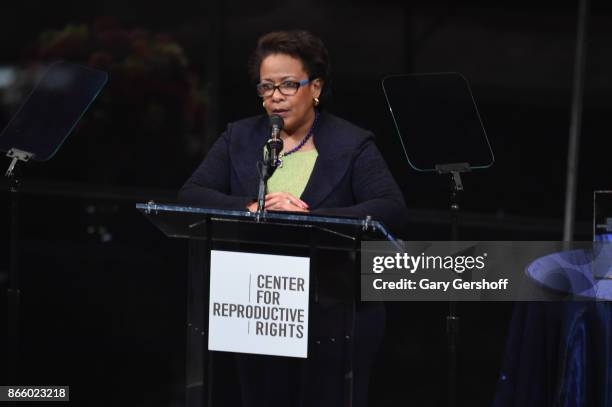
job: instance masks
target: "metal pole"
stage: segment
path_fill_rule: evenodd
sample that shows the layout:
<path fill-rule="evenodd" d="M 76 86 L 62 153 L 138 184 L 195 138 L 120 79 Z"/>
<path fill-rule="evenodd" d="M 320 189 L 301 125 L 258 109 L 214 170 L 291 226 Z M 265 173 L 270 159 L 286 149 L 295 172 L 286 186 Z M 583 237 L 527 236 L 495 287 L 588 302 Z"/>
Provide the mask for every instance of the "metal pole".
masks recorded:
<path fill-rule="evenodd" d="M 457 343 L 459 330 L 460 318 L 457 314 L 457 305 L 453 298 L 449 302 L 449 312 L 446 318 L 447 347 L 448 353 L 448 407 L 455 407 L 457 404 L 457 379 L 458 375 L 457 362 Z M 452 170 L 451 175 L 451 238 L 453 242 L 459 241 L 459 235 L 458 218 L 460 209 L 459 202 L 459 194 L 463 189 L 460 173 Z"/>
<path fill-rule="evenodd" d="M 573 240 L 575 216 L 576 189 L 577 181 L 579 150 L 579 142 L 581 130 L 583 103 L 584 76 L 586 57 L 586 35 L 589 10 L 589 0 L 578 0 L 578 15 L 576 47 L 571 115 L 568 151 L 565 209 L 563 240 L 568 241 Z"/>
<path fill-rule="evenodd" d="M 208 151 L 218 136 L 220 111 L 219 106 L 220 94 L 221 66 L 223 14 L 222 2 L 217 0 L 203 2 L 207 15 L 206 23 L 208 24 L 208 30 L 207 34 L 208 40 L 207 44 L 206 73 L 207 101 L 208 101 L 205 128 L 205 151 Z"/>
<path fill-rule="evenodd" d="M 8 379 L 10 383 L 17 385 L 19 381 L 20 331 L 20 302 L 19 259 L 19 235 L 18 231 L 19 225 L 19 190 L 20 182 L 17 173 L 13 173 L 9 176 L 10 212 L 10 257 L 9 284 L 7 293 L 8 307 L 8 368 Z"/>

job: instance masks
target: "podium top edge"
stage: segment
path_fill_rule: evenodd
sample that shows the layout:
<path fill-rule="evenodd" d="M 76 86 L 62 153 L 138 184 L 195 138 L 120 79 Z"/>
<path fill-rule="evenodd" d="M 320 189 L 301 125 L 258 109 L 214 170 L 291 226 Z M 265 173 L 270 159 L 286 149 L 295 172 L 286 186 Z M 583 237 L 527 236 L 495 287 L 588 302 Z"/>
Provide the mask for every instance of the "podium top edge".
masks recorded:
<path fill-rule="evenodd" d="M 323 215 L 318 215 L 281 212 L 271 212 L 265 212 L 264 220 L 291 221 L 309 222 L 314 224 L 343 225 L 360 226 L 365 228 L 363 229 L 371 228 L 380 232 L 390 240 L 396 240 L 382 223 L 376 220 L 366 219 L 335 217 Z M 159 212 L 179 212 L 206 215 L 212 215 L 221 217 L 256 221 L 256 214 L 249 211 L 218 209 L 193 206 L 170 205 L 151 203 L 137 203 L 136 208 L 144 213 Z"/>

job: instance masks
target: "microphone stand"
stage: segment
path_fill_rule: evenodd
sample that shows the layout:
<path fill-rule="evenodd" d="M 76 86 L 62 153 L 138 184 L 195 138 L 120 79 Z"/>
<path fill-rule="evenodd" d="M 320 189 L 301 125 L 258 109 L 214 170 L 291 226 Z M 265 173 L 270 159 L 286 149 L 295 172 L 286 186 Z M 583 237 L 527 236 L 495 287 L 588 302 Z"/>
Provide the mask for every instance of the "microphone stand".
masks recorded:
<path fill-rule="evenodd" d="M 256 217 L 256 221 L 259 222 L 263 216 L 264 212 L 265 197 L 267 190 L 267 180 L 269 177 L 269 160 L 265 160 L 257 163 L 258 168 L 260 177 L 259 182 L 257 203 Z"/>
<path fill-rule="evenodd" d="M 278 164 L 278 157 L 283 148 L 283 141 L 280 137 L 280 128 L 277 126 L 273 126 L 272 132 L 272 136 L 266 143 L 266 151 L 267 153 L 263 161 L 258 163 L 259 174 L 260 176 L 257 201 L 256 220 L 258 222 L 264 218 L 265 195 L 267 194 L 267 182 L 274 172 Z"/>

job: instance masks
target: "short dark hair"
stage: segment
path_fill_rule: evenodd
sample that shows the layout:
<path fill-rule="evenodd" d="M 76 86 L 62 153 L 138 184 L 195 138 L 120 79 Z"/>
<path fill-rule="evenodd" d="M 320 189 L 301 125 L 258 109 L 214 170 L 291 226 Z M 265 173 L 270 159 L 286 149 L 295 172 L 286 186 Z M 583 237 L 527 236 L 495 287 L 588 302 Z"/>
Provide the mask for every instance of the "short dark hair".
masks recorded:
<path fill-rule="evenodd" d="M 322 98 L 329 93 L 329 86 L 331 69 L 328 52 L 322 40 L 308 31 L 300 30 L 291 30 L 289 31 L 280 31 L 267 33 L 259 38 L 255 49 L 249 60 L 248 65 L 249 73 L 254 83 L 259 82 L 259 73 L 261 62 L 268 56 L 274 54 L 285 54 L 299 59 L 302 61 L 304 68 L 310 79 L 320 78 L 324 82 L 322 94 Z"/>

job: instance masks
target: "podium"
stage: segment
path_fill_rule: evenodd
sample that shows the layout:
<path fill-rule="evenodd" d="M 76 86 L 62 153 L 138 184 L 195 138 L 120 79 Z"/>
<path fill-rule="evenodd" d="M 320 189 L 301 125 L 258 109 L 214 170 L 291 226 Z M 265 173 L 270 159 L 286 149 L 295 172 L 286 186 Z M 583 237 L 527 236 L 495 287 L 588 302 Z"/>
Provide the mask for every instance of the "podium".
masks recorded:
<path fill-rule="evenodd" d="M 304 257 L 309 259 L 308 309 L 323 303 L 328 304 L 332 303 L 345 309 L 342 325 L 343 355 L 343 383 L 344 405 L 351 406 L 353 391 L 353 367 L 352 348 L 356 308 L 359 298 L 360 248 L 362 239 L 397 241 L 383 224 L 370 218 L 360 219 L 280 212 L 267 212 L 261 217 L 247 211 L 239 211 L 151 203 L 135 205 L 148 219 L 168 237 L 189 239 L 189 266 L 187 301 L 186 405 L 190 407 L 212 406 L 214 351 L 208 350 L 211 283 L 211 254 L 216 252 L 266 254 Z M 307 358 L 316 351 L 316 344 L 311 338 L 313 330 L 307 329 L 307 357 L 301 361 L 300 393 L 306 395 Z M 307 328 L 318 323 L 310 312 Z"/>

